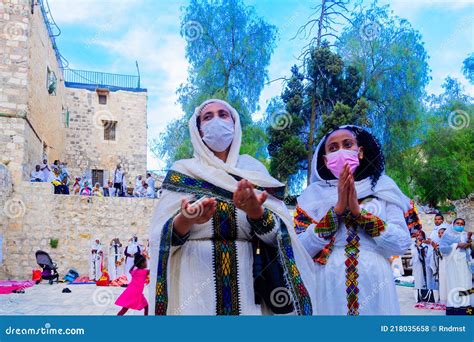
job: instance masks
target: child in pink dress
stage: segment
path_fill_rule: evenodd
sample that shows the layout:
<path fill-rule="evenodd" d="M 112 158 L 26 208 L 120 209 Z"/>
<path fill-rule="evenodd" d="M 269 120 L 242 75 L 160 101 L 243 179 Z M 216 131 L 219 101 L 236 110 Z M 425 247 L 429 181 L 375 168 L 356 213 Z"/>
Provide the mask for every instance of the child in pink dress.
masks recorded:
<path fill-rule="evenodd" d="M 144 309 L 144 315 L 148 315 L 148 302 L 143 293 L 145 282 L 149 274 L 149 270 L 147 268 L 147 259 L 142 255 L 137 253 L 134 258 L 134 265 L 130 270 L 130 272 L 132 279 L 123 293 L 116 300 L 115 304 L 123 308 L 118 312 L 118 315 L 124 315 L 129 309 L 140 310 Z"/>

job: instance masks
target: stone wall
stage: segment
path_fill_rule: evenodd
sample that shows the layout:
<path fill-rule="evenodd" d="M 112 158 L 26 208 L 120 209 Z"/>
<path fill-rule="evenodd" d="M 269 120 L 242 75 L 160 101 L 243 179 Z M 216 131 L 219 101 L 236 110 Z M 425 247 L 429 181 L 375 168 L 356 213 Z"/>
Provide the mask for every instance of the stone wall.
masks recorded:
<path fill-rule="evenodd" d="M 45 152 L 50 160 L 59 158 L 63 154 L 65 133 L 64 129 L 63 110 L 65 106 L 64 83 L 60 68 L 39 6 L 34 6 L 34 10 L 31 14 L 31 1 L 25 0 L 3 0 L 0 4 L 0 32 L 2 33 L 0 42 L 0 129 L 1 157 L 0 161 L 7 164 L 13 176 L 14 183 L 29 179 L 29 174 L 40 161 Z M 57 89 L 55 94 L 49 94 L 47 90 L 47 71 L 48 67 L 57 77 Z M 43 151 L 43 143 L 48 147 Z"/>
<path fill-rule="evenodd" d="M 459 217 L 464 218 L 466 221 L 466 230 L 474 232 L 474 193 L 472 193 L 467 197 L 469 198 L 453 201 L 453 203 L 456 209 L 456 216 Z"/>
<path fill-rule="evenodd" d="M 147 134 L 146 130 L 147 110 L 147 94 L 143 92 L 113 91 L 107 95 L 107 105 L 99 104 L 97 92 L 91 90 L 74 88 L 67 88 L 67 101 L 70 114 L 70 121 L 66 137 L 66 144 L 67 148 L 64 160 L 68 162 L 68 169 L 73 177 L 80 176 L 87 170 L 97 169 L 102 170 L 109 174 L 106 178 L 111 178 L 117 164 L 121 163 L 123 169 L 128 173 L 127 180 L 130 185 L 138 174 L 145 175 L 146 167 Z M 116 121 L 116 140 L 104 140 L 104 125 L 103 121 Z"/>
<path fill-rule="evenodd" d="M 15 190 L 8 203 L 4 208 L 4 213 L 8 218 L 6 225 L 2 223 L 3 247 L 3 263 L 0 267 L 0 279 L 10 278 L 15 279 L 23 279 L 31 277 L 31 270 L 38 267 L 35 258 L 35 252 L 39 249 L 47 251 L 58 265 L 61 277 L 71 268 L 77 269 L 81 275 L 88 275 L 88 253 L 92 239 L 99 238 L 104 245 L 108 245 L 112 238 L 118 237 L 125 246 L 132 234 L 137 234 L 140 244 L 148 237 L 148 231 L 150 222 L 157 200 L 142 198 L 103 198 L 67 195 L 53 195 L 51 185 L 47 183 L 36 183 L 22 182 Z M 50 248 L 50 239 L 59 239 L 57 248 Z"/>

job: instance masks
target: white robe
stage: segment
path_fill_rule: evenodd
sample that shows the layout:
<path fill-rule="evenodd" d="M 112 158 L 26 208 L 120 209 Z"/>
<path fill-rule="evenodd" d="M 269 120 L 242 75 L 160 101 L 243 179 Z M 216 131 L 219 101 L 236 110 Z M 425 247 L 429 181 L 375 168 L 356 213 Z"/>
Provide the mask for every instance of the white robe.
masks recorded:
<path fill-rule="evenodd" d="M 419 290 L 422 289 L 428 289 L 427 280 L 427 268 L 429 267 L 428 262 L 429 262 L 428 255 L 428 246 L 425 244 L 421 244 L 417 249 L 416 242 L 413 242 L 411 246 L 412 273 L 413 277 L 414 277 L 415 289 Z M 425 251 L 425 255 L 424 264 L 421 260 L 422 256 L 420 254 L 419 248 L 421 248 Z"/>
<path fill-rule="evenodd" d="M 382 200 L 372 199 L 360 206 L 371 212 L 373 208 L 377 208 L 377 216 L 384 220 L 387 225 L 386 230 L 377 237 L 372 237 L 363 232 L 358 233 L 360 243 L 357 269 L 359 276 L 358 280 L 359 296 L 359 315 L 400 315 L 399 303 L 393 278 L 389 257 L 396 255 L 403 255 L 409 248 L 410 238 L 402 210 L 393 204 L 388 204 Z M 348 310 L 347 305 L 345 271 L 346 273 L 346 259 L 345 250 L 347 235 L 347 229 L 343 222 L 340 222 L 338 230 L 335 235 L 334 249 L 329 257 L 326 266 L 315 263 L 316 279 L 316 306 L 318 315 L 347 315 Z M 318 236 L 314 231 L 314 223 L 299 235 L 300 240 L 310 255 L 314 257 L 329 241 Z"/>
<path fill-rule="evenodd" d="M 101 268 L 103 260 L 103 252 L 102 245 L 101 243 L 97 244 L 98 243 L 93 242 L 91 246 L 90 257 L 89 278 L 89 279 L 97 281 L 101 277 L 102 273 L 102 269 Z M 93 250 L 94 250 L 98 251 L 94 253 Z"/>
<path fill-rule="evenodd" d="M 125 253 L 127 253 L 131 255 L 131 257 L 125 256 L 125 275 L 126 275 L 129 282 L 130 282 L 132 278 L 130 272 L 131 267 L 134 265 L 134 257 L 135 253 L 139 252 L 140 250 L 137 242 L 131 242 L 126 248 L 124 252 Z"/>
<path fill-rule="evenodd" d="M 350 282 L 346 285 L 347 271 L 353 269 L 346 265 L 346 261 L 350 261 L 345 251 L 349 237 L 353 239 L 351 232 L 340 219 L 337 229 L 333 235 L 335 243 L 325 265 L 315 262 L 316 292 L 316 311 L 318 315 L 397 315 L 401 312 L 389 260 L 390 256 L 406 254 L 411 242 L 410 235 L 404 215 L 410 208 L 410 200 L 401 191 L 391 178 L 382 173 L 374 187 L 369 177 L 354 182 L 358 198 L 364 201 L 359 205 L 385 222 L 385 229 L 379 236 L 373 237 L 361 230 L 356 230 L 359 242 L 357 261 L 357 291 Z M 299 207 L 315 222 L 320 222 L 338 201 L 337 179 L 324 179 L 319 173 L 323 166 L 318 165 L 318 154 L 325 139 L 321 139 L 313 156 L 310 180 L 310 184 L 297 199 Z M 311 224 L 297 236 L 311 257 L 315 257 L 331 241 L 315 232 L 315 225 Z M 348 296 L 347 292 L 357 292 L 356 297 L 359 307 L 357 311 L 354 298 Z M 356 130 L 361 128 L 352 126 Z M 353 256 L 352 250 L 349 256 Z M 375 140 L 371 143 L 376 144 Z"/>
<path fill-rule="evenodd" d="M 238 209 L 226 215 L 232 222 L 236 222 L 236 238 L 230 240 L 228 253 L 219 236 L 213 236 L 213 221 L 193 225 L 188 239 L 181 245 L 172 246 L 169 239 L 173 231 L 170 223 L 175 214 L 179 212 L 182 198 L 194 192 L 199 199 L 203 195 L 198 192 L 205 189 L 198 188 L 193 192 L 185 191 L 183 187 L 167 188 L 165 183 L 154 214 L 150 231 L 150 250 L 151 254 L 149 304 L 151 313 L 175 315 L 206 315 L 227 314 L 260 315 L 265 312 L 260 305 L 255 304 L 253 280 L 253 253 L 250 238 L 250 226 L 244 213 Z M 238 181 L 231 175 L 236 175 L 262 187 L 280 187 L 284 185 L 272 178 L 262 164 L 250 156 L 240 155 L 241 131 L 238 113 L 222 100 L 212 100 L 226 105 L 231 111 L 235 123 L 234 136 L 226 162 L 222 162 L 207 148 L 199 134 L 196 123 L 196 119 L 202 107 L 197 108 L 189 123 L 190 133 L 194 151 L 194 158 L 176 162 L 171 169 L 194 179 L 206 181 L 221 190 L 232 193 L 236 190 Z M 270 195 L 263 206 L 282 220 L 261 238 L 272 244 L 276 244 L 289 290 L 282 290 L 282 299 L 286 302 L 289 293 L 293 298 L 297 313 L 308 315 L 313 312 L 314 276 L 312 272 L 312 261 L 299 243 L 292 228 L 291 218 L 287 209 L 282 201 Z M 226 298 L 226 304 L 232 303 L 232 313 L 221 312 L 222 305 L 218 305 L 218 296 Z M 226 208 L 225 203 L 232 204 L 232 199 L 225 196 L 216 196 L 215 192 L 206 196 L 219 198 L 219 203 L 223 203 L 222 212 Z M 228 292 L 221 287 L 223 279 L 229 282 L 231 290 Z M 235 233 L 235 224 L 229 224 Z M 214 262 L 224 263 L 220 266 L 215 266 Z M 299 281 L 300 286 L 295 286 L 295 281 Z M 232 276 L 225 279 L 226 273 Z M 288 260 L 292 266 L 288 267 Z"/>
<path fill-rule="evenodd" d="M 446 295 L 446 306 L 454 308 L 470 306 L 473 295 L 469 296 L 460 296 L 458 291 L 463 291 L 471 289 L 473 285 L 472 280 L 472 274 L 468 266 L 468 263 L 471 259 L 469 252 L 471 250 L 461 249 L 457 248 L 458 243 L 464 243 L 468 240 L 465 232 L 460 233 L 456 232 L 449 228 L 446 231 L 441 240 L 440 246 L 445 262 L 445 276 L 443 280 L 443 288 L 446 292 L 442 295 Z"/>
<path fill-rule="evenodd" d="M 117 266 L 117 264 L 116 263 L 121 261 L 123 257 L 123 251 L 121 246 L 114 243 L 109 249 L 108 262 L 108 269 L 109 275 L 111 280 L 114 280 L 118 278 L 122 275 L 124 274 L 124 262 L 122 261 L 121 265 Z"/>

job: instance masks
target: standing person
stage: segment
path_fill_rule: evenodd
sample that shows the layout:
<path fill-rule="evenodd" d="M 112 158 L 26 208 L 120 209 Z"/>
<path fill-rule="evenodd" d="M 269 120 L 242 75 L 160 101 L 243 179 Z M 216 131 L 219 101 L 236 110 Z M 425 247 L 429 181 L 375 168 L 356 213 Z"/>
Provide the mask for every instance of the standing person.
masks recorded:
<path fill-rule="evenodd" d="M 126 272 L 131 274 L 132 279 L 125 290 L 116 300 L 115 304 L 123 308 L 118 313 L 119 316 L 125 314 L 130 309 L 141 311 L 144 308 L 144 315 L 148 316 L 148 304 L 147 300 L 143 294 L 143 290 L 148 276 L 149 276 L 149 270 L 147 269 L 147 260 L 142 254 L 136 254 L 131 268 Z"/>
<path fill-rule="evenodd" d="M 49 167 L 47 159 L 43 159 L 42 165 L 41 166 L 41 170 L 43 173 L 43 180 L 46 182 L 50 182 L 51 180 L 52 175 L 50 167 Z"/>
<path fill-rule="evenodd" d="M 429 241 L 426 240 L 426 236 L 423 231 L 419 231 L 411 247 L 412 267 L 415 286 L 417 293 L 417 302 L 434 302 L 434 298 L 433 294 L 431 290 L 428 286 L 428 273 L 427 271 L 429 267 Z"/>
<path fill-rule="evenodd" d="M 116 188 L 115 190 L 113 182 L 109 180 L 108 183 L 108 188 L 109 196 L 111 197 L 115 197 L 116 193 Z"/>
<path fill-rule="evenodd" d="M 103 262 L 103 249 L 99 239 L 97 239 L 92 243 L 91 247 L 90 258 L 90 266 L 89 277 L 91 280 L 98 281 L 102 274 Z"/>
<path fill-rule="evenodd" d="M 109 250 L 108 259 L 108 268 L 111 281 L 118 278 L 124 273 L 123 260 L 122 244 L 118 238 L 111 239 Z"/>
<path fill-rule="evenodd" d="M 434 289 L 438 291 L 437 302 L 441 302 L 441 298 L 440 294 L 441 292 L 440 285 L 441 277 L 442 272 L 444 278 L 444 269 L 443 258 L 442 254 L 439 249 L 439 245 L 433 241 L 430 249 L 431 253 L 429 259 L 429 266 L 431 270 L 433 276 L 434 282 Z M 446 229 L 444 228 L 440 228 L 437 230 L 439 242 L 440 241 Z"/>
<path fill-rule="evenodd" d="M 262 315 L 274 312 L 307 315 L 314 314 L 310 295 L 314 281 L 312 271 L 313 265 L 291 228 L 291 218 L 282 200 L 285 189 L 284 184 L 271 177 L 265 167 L 257 160 L 247 155 L 240 154 L 242 132 L 238 112 L 224 100 L 206 100 L 197 108 L 188 122 L 194 158 L 176 161 L 167 174 L 162 187 L 162 196 L 156 207 L 150 230 L 151 270 L 149 300 L 151 312 L 160 315 Z M 265 288 L 259 279 L 254 283 L 253 271 L 259 272 L 263 268 L 274 271 L 272 280 L 266 279 Z M 279 296 L 278 309 L 274 300 Z M 264 255 L 269 257 L 264 263 Z"/>
<path fill-rule="evenodd" d="M 113 183 L 114 181 L 115 196 L 119 196 L 122 197 L 124 196 L 123 191 L 124 171 L 122 171 L 120 163 L 119 165 L 118 163 L 114 173 Z"/>
<path fill-rule="evenodd" d="M 469 291 L 472 287 L 472 274 L 468 264 L 471 260 L 471 249 L 473 245 L 472 238 L 472 232 L 465 232 L 465 220 L 461 218 L 456 218 L 453 222 L 451 227 L 446 230 L 441 239 L 439 248 L 442 254 L 445 265 L 445 276 L 443 280 L 447 294 L 446 315 L 466 315 L 468 309 L 472 310 L 470 296 L 468 295 L 461 295 L 459 291 Z"/>
<path fill-rule="evenodd" d="M 141 254 L 141 250 L 138 244 L 138 239 L 136 235 L 134 235 L 130 241 L 124 252 L 125 258 L 125 273 L 129 282 L 130 282 L 132 278 L 130 272 L 131 267 L 133 266 L 134 258 L 136 254 Z"/>
<path fill-rule="evenodd" d="M 436 242 L 434 243 L 439 244 L 439 240 L 438 231 L 440 228 L 447 228 L 447 225 L 444 224 L 444 216 L 441 214 L 439 213 L 435 215 L 434 220 L 434 225 L 433 230 L 430 235 L 430 240 Z"/>
<path fill-rule="evenodd" d="M 154 198 L 155 196 L 155 180 L 152 176 L 151 173 L 147 173 L 147 178 L 146 182 L 148 186 L 147 193 L 146 197 Z"/>
<path fill-rule="evenodd" d="M 384 174 L 385 165 L 382 148 L 373 135 L 361 128 L 354 126 L 342 126 L 331 131 L 318 143 L 312 162 L 310 184 L 297 200 L 298 204 L 295 215 L 295 227 L 301 242 L 315 262 L 316 290 L 316 308 L 319 315 L 396 315 L 400 313 L 398 298 L 389 261 L 390 256 L 404 255 L 410 246 L 411 240 L 405 217 L 413 217 L 414 211 L 409 200 L 400 190 L 394 181 Z"/>

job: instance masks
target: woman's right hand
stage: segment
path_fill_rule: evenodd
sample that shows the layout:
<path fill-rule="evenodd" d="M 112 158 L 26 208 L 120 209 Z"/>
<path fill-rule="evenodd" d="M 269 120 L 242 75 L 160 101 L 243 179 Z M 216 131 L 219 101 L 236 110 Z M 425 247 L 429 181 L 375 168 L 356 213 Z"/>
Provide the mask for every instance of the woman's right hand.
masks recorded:
<path fill-rule="evenodd" d="M 346 164 L 343 169 L 343 170 L 340 175 L 337 187 L 338 187 L 338 200 L 334 208 L 335 211 L 337 215 L 342 215 L 346 209 L 348 205 L 348 187 L 349 183 L 350 171 L 348 164 Z"/>
<path fill-rule="evenodd" d="M 190 204 L 188 198 L 183 198 L 181 204 L 181 209 L 180 213 L 175 216 L 173 223 L 173 227 L 176 232 L 181 236 L 186 235 L 190 230 L 193 224 L 201 224 L 209 221 L 215 212 L 217 206 L 217 202 L 215 198 L 206 198 Z"/>

